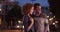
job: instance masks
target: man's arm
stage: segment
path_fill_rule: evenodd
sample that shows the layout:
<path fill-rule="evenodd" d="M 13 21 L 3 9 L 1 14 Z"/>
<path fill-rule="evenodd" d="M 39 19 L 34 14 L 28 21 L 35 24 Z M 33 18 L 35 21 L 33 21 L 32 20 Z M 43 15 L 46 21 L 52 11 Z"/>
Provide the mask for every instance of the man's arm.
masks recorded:
<path fill-rule="evenodd" d="M 45 20 L 46 25 L 45 29 L 46 27 L 45 32 L 50 32 L 49 28 L 49 24 L 48 19 Z"/>

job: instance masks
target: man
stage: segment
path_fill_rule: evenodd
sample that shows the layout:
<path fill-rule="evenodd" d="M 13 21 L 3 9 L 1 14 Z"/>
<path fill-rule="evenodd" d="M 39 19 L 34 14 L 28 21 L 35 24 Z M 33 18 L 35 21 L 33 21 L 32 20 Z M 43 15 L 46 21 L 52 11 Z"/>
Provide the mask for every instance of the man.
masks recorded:
<path fill-rule="evenodd" d="M 49 32 L 49 27 L 48 20 L 46 16 L 46 15 L 41 12 L 41 7 L 39 3 L 35 3 L 37 4 L 34 4 L 35 11 L 34 12 L 34 18 L 35 22 L 34 20 L 35 24 L 34 27 L 35 25 L 35 32 Z"/>

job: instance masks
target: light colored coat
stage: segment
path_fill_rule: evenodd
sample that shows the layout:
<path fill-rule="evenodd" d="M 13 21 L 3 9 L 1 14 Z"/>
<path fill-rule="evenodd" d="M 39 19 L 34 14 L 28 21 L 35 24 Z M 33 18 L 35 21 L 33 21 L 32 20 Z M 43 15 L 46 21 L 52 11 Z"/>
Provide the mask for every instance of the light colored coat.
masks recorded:
<path fill-rule="evenodd" d="M 35 26 L 36 32 L 45 32 L 49 31 L 49 23 L 47 18 L 41 17 L 34 17 L 35 21 Z"/>

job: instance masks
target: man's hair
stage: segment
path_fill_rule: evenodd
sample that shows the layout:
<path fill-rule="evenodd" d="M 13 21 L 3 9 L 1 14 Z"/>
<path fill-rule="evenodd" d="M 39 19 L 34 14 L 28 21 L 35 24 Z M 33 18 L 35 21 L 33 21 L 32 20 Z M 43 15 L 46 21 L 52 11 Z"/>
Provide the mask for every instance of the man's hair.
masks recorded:
<path fill-rule="evenodd" d="M 34 9 L 36 9 L 36 6 L 41 6 L 40 3 L 35 3 L 34 5 Z"/>

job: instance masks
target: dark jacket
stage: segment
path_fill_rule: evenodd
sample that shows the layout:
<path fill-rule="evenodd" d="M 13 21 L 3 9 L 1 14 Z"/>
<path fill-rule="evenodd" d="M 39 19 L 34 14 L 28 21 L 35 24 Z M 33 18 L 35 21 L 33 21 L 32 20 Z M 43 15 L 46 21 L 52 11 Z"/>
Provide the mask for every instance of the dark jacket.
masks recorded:
<path fill-rule="evenodd" d="M 24 25 L 24 29 L 25 31 L 23 32 L 34 32 L 34 27 L 32 25 L 32 29 L 31 27 L 30 31 L 27 31 L 28 27 L 30 24 L 31 23 L 30 18 L 28 15 L 24 15 L 26 16 L 23 16 L 24 22 L 23 20 Z M 31 15 L 31 17 L 32 17 L 32 16 Z"/>

